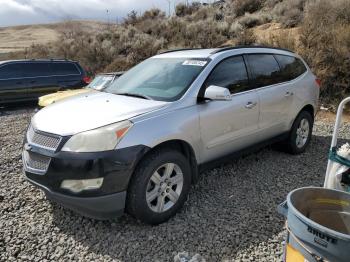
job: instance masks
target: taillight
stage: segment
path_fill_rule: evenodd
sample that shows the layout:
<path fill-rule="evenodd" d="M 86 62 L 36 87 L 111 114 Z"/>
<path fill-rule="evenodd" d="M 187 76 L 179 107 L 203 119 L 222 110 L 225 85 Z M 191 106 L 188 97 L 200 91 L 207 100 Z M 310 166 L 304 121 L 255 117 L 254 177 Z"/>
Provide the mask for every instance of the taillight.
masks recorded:
<path fill-rule="evenodd" d="M 317 78 L 316 77 L 315 81 L 319 88 L 321 85 L 321 80 Z"/>
<path fill-rule="evenodd" d="M 83 78 L 83 82 L 86 82 L 84 83 L 89 84 L 91 82 L 91 78 L 87 76 L 86 76 L 84 77 Z"/>

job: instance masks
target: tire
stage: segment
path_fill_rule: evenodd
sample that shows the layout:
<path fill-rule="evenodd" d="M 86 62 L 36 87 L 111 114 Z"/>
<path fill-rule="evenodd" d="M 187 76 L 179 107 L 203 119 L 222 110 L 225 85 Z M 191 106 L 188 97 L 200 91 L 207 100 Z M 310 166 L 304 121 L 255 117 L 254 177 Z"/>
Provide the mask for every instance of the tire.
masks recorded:
<path fill-rule="evenodd" d="M 304 152 L 310 142 L 312 135 L 313 124 L 314 120 L 312 115 L 307 111 L 301 111 L 295 120 L 293 124 L 288 138 L 286 142 L 287 148 L 286 146 L 287 152 L 288 152 L 292 154 L 299 154 Z"/>
<path fill-rule="evenodd" d="M 165 149 L 158 149 L 145 156 L 138 165 L 134 173 L 129 185 L 126 204 L 126 209 L 128 213 L 137 219 L 148 224 L 159 224 L 164 222 L 173 216 L 183 205 L 187 198 L 191 183 L 191 170 L 189 162 L 181 153 L 175 150 L 163 148 Z M 172 169 L 173 168 L 172 172 L 166 172 Z M 182 174 L 182 185 L 181 182 L 181 172 Z M 158 174 L 154 174 L 157 170 Z"/>

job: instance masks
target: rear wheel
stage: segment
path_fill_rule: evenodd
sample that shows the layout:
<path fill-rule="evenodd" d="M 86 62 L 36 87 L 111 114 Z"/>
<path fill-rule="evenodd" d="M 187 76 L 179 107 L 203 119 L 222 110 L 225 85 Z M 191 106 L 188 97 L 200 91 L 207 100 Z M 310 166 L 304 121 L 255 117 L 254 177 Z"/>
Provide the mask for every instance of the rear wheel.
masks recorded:
<path fill-rule="evenodd" d="M 312 136 L 313 120 L 313 116 L 307 111 L 302 111 L 297 117 L 292 126 L 289 137 L 286 142 L 287 142 L 287 151 L 293 154 L 299 154 L 303 152 L 304 152 L 310 141 Z"/>
<path fill-rule="evenodd" d="M 164 222 L 174 215 L 182 206 L 186 199 L 191 183 L 191 171 L 189 162 L 179 151 L 168 149 L 160 149 L 150 153 L 140 163 L 136 169 L 129 186 L 127 200 L 127 210 L 131 215 L 140 220 L 149 224 L 158 224 Z"/>

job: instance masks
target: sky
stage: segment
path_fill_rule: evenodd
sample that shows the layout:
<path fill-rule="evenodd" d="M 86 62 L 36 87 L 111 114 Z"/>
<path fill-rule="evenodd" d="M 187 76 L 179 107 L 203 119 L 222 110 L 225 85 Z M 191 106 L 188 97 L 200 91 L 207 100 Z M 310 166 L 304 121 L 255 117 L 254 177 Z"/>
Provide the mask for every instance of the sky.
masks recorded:
<path fill-rule="evenodd" d="M 171 2 L 171 13 L 174 9 L 174 4 L 187 1 L 184 0 L 0 0 L 0 27 L 18 25 L 47 23 L 58 22 L 67 19 L 82 19 L 97 20 L 115 22 L 118 20 L 121 21 L 132 9 L 140 13 L 152 7 L 157 7 L 167 12 L 168 14 L 169 1 Z"/>

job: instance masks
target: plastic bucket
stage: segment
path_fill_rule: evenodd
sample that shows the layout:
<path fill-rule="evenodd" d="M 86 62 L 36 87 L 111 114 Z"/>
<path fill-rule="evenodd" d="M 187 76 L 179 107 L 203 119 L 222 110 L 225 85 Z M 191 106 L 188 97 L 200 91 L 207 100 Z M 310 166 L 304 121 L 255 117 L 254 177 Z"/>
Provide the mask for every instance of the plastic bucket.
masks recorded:
<path fill-rule="evenodd" d="M 288 232 L 285 251 L 285 261 L 302 261 L 301 256 L 308 261 L 325 261 L 350 262 L 350 194 L 345 192 L 331 189 L 312 187 L 306 187 L 297 189 L 289 193 L 286 201 L 279 205 L 278 211 L 287 218 L 286 225 Z M 292 255 L 288 256 L 287 252 L 295 252 Z"/>

